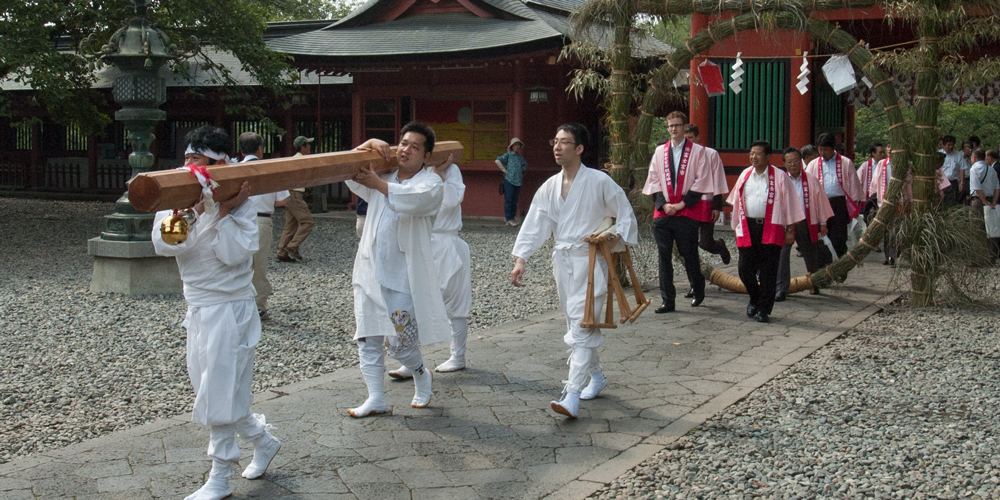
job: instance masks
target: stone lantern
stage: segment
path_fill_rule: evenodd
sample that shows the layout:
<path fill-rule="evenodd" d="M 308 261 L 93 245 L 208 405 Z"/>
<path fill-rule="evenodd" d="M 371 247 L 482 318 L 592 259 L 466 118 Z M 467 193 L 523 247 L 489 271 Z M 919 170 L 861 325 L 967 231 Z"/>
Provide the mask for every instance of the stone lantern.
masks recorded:
<path fill-rule="evenodd" d="M 166 101 L 166 78 L 160 73 L 167 61 L 175 65 L 194 55 L 198 46 L 197 39 L 192 40 L 192 51 L 184 51 L 172 44 L 163 32 L 151 26 L 146 17 L 148 0 L 135 0 L 135 15 L 128 25 L 118 30 L 100 50 L 93 50 L 90 38 L 81 43 L 80 53 L 89 60 L 94 70 L 107 66 L 106 71 L 117 74 L 113 82 L 113 99 L 123 107 L 115 113 L 115 119 L 124 124 L 132 151 L 128 158 L 133 176 L 150 171 L 154 163 L 154 155 L 149 151 L 157 122 L 165 119 L 167 113 L 158 108 Z M 104 217 L 104 229 L 100 236 L 88 241 L 88 253 L 96 258 L 91 287 L 92 291 L 137 294 L 165 294 L 181 292 L 181 283 L 174 259 L 160 257 L 155 254 L 151 240 L 153 214 L 138 212 L 131 205 L 126 191 L 116 202 L 116 213 Z"/>

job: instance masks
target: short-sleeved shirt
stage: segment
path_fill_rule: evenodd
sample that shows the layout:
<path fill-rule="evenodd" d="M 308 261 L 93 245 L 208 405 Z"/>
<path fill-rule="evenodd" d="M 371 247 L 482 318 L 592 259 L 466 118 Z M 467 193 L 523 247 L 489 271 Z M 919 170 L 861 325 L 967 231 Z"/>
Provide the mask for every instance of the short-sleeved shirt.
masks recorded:
<path fill-rule="evenodd" d="M 827 160 L 820 158 L 822 162 L 823 183 L 824 189 L 828 197 L 846 196 L 838 179 L 837 174 L 836 154 Z M 846 172 L 842 172 L 842 175 L 846 175 Z"/>
<path fill-rule="evenodd" d="M 991 198 L 994 192 L 1000 185 L 1000 181 L 995 170 L 986 165 L 985 162 L 979 161 L 974 164 L 970 170 L 971 191 L 982 191 L 987 198 Z"/>
<path fill-rule="evenodd" d="M 959 170 L 969 170 L 969 164 L 965 161 L 964 153 L 960 150 L 955 150 L 950 153 L 945 153 L 944 165 L 941 167 L 946 177 L 951 181 L 958 180 Z"/>
<path fill-rule="evenodd" d="M 522 186 L 523 172 L 529 168 L 523 156 L 512 151 L 509 151 L 495 159 L 506 167 L 507 172 L 504 178 L 511 184 L 515 186 Z"/>
<path fill-rule="evenodd" d="M 768 192 L 768 172 L 766 169 L 763 174 L 759 174 L 755 171 L 751 172 L 744 184 L 744 196 L 745 210 L 746 217 L 753 218 L 761 218 L 765 217 L 767 204 Z"/>

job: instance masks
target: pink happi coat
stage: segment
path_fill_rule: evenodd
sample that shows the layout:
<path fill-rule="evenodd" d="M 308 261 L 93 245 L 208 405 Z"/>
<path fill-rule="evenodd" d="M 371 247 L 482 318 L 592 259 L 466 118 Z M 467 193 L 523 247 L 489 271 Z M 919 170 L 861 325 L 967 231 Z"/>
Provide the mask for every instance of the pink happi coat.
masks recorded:
<path fill-rule="evenodd" d="M 718 153 L 714 155 L 715 160 L 707 153 L 709 149 L 685 139 L 684 150 L 681 155 L 681 164 L 677 168 L 679 184 L 669 177 L 667 158 L 664 154 L 670 154 L 669 141 L 665 144 L 657 147 L 650 162 L 649 171 L 642 193 L 648 195 L 661 191 L 668 203 L 680 203 L 685 194 L 692 190 L 703 194 L 702 199 L 693 206 L 682 209 L 676 215 L 684 216 L 703 222 L 711 222 L 712 198 L 715 194 L 725 194 L 718 191 L 718 181 L 713 172 L 712 162 L 718 159 Z M 655 210 L 654 218 L 667 217 L 663 211 Z M 725 186 L 724 173 L 722 182 Z"/>
<path fill-rule="evenodd" d="M 864 192 L 864 197 L 862 200 L 858 200 L 860 204 L 869 198 L 874 193 L 870 188 L 871 181 L 874 176 L 874 171 L 877 166 L 877 162 L 872 158 L 870 158 L 860 165 L 857 170 L 857 176 Z"/>
<path fill-rule="evenodd" d="M 849 218 L 853 219 L 858 214 L 864 203 L 864 190 L 861 185 L 856 174 L 853 163 L 850 159 L 837 153 L 835 155 L 836 161 L 840 163 L 840 168 L 837 176 L 839 183 L 847 198 L 846 202 Z M 806 171 L 816 177 L 822 187 L 824 181 L 822 172 L 823 164 L 823 160 L 821 156 L 811 161 L 807 167 Z M 862 204 L 859 208 L 859 202 Z"/>
<path fill-rule="evenodd" d="M 810 236 L 812 242 L 818 241 L 819 228 L 820 224 L 825 224 L 834 214 L 828 198 L 824 190 L 817 179 L 803 170 L 800 174 L 803 184 L 803 195 L 805 207 L 805 214 L 808 220 Z M 793 183 L 793 194 L 795 188 Z"/>
<path fill-rule="evenodd" d="M 799 202 L 795 187 L 790 177 L 785 171 L 769 164 L 768 168 L 769 188 L 772 178 L 774 187 L 773 197 L 768 193 L 769 202 L 766 209 L 765 223 L 762 240 L 762 244 L 784 245 L 784 233 L 785 227 L 796 223 L 805 219 L 803 204 Z M 746 181 L 755 169 L 749 166 L 740 175 L 733 189 L 729 194 L 727 202 L 733 206 L 732 228 L 735 232 L 737 240 L 737 247 L 743 248 L 751 246 L 751 240 L 745 215 L 745 206 L 743 189 Z"/>
<path fill-rule="evenodd" d="M 890 180 L 887 175 L 888 170 L 885 165 L 891 165 L 890 158 L 886 158 L 878 163 L 875 170 L 869 187 L 871 192 L 876 193 L 878 203 L 881 205 L 884 201 Z M 912 171 L 907 173 L 907 176 L 904 181 L 901 194 L 900 201 L 908 204 L 913 201 L 912 186 Z M 949 187 L 951 183 L 944 174 L 940 167 L 937 171 L 937 190 L 938 192 Z"/>

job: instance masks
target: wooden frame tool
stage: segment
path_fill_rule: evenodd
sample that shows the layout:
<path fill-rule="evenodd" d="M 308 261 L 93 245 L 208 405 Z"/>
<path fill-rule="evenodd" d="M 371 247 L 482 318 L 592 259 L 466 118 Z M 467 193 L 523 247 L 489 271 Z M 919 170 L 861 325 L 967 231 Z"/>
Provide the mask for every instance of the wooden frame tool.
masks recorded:
<path fill-rule="evenodd" d="M 580 326 L 584 328 L 618 328 L 613 319 L 613 301 L 617 298 L 621 315 L 620 323 L 628 322 L 633 323 L 652 301 L 645 298 L 633 267 L 628 248 L 621 252 L 612 252 L 610 247 L 614 244 L 609 241 L 612 233 L 603 233 L 599 235 L 587 237 L 585 241 L 589 243 L 589 269 L 584 318 Z M 608 281 L 609 293 L 614 293 L 614 297 L 608 297 L 606 306 L 605 323 L 595 323 L 594 299 L 594 276 L 598 250 L 608 265 Z M 635 296 L 636 304 L 634 308 L 630 306 L 616 271 L 617 263 L 619 259 L 623 261 L 631 279 Z"/>

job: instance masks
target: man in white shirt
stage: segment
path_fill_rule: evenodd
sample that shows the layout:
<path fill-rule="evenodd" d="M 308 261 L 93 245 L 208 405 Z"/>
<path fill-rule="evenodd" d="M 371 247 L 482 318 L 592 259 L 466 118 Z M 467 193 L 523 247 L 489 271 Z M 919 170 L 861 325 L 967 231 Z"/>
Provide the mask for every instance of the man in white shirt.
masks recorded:
<path fill-rule="evenodd" d="M 783 171 L 769 164 L 772 151 L 770 144 L 765 141 L 756 141 L 751 145 L 750 158 L 752 165 L 741 173 L 727 200 L 734 208 L 732 224 L 736 237 L 739 256 L 738 266 L 739 276 L 747 291 L 749 298 L 747 316 L 753 318 L 758 322 L 767 323 L 774 304 L 778 265 L 782 247 L 794 239 L 794 224 L 805 219 L 803 207 L 797 196 L 792 179 Z"/>
<path fill-rule="evenodd" d="M 567 331 L 562 339 L 570 347 L 569 374 L 561 401 L 551 401 L 550 406 L 555 412 L 574 418 L 578 417 L 580 400 L 594 399 L 607 383 L 599 362 L 598 349 L 603 344 L 603 336 L 599 328 L 581 328 L 588 288 L 589 245 L 584 239 L 596 231 L 608 217 L 616 218 L 611 231 L 627 245 L 637 245 L 637 223 L 627 195 L 606 173 L 586 167 L 581 162 L 581 156 L 589 140 L 589 134 L 583 124 L 571 123 L 560 126 L 551 142 L 556 163 L 562 167 L 560 172 L 548 179 L 535 193 L 528 213 L 523 222 L 512 252 L 516 260 L 510 275 L 511 284 L 520 287 L 526 268 L 526 262 L 550 237 L 555 240 L 552 262 L 559 300 L 567 321 Z M 597 256 L 593 282 L 594 310 L 600 312 L 607 296 L 608 267 L 603 257 Z M 588 374 L 591 382 L 584 387 Z"/>
<path fill-rule="evenodd" d="M 785 150 L 783 156 L 785 169 L 793 183 L 799 200 L 803 205 L 806 218 L 795 224 L 795 241 L 804 260 L 808 274 L 814 273 L 831 262 L 831 257 L 825 245 L 818 240 L 827 234 L 826 221 L 834 215 L 824 190 L 819 187 L 818 179 L 803 171 L 801 154 L 798 149 L 791 147 Z M 775 297 L 776 303 L 785 300 L 790 283 L 790 263 L 791 243 L 782 246 L 778 270 L 778 279 Z M 814 287 L 811 294 L 819 294 L 819 289 Z"/>
<path fill-rule="evenodd" d="M 939 151 L 945 154 L 944 163 L 941 168 L 951 185 L 944 190 L 944 202 L 946 206 L 952 205 L 962 202 L 966 195 L 967 184 L 966 177 L 970 166 L 961 150 L 955 150 L 956 138 L 953 136 L 947 135 L 942 138 L 942 149 Z"/>
<path fill-rule="evenodd" d="M 270 319 L 267 303 L 273 288 L 266 275 L 269 253 L 273 240 L 272 217 L 275 207 L 284 207 L 289 194 L 287 190 L 253 196 L 249 197 L 256 207 L 259 232 L 259 248 L 253 257 L 253 285 L 257 294 L 255 299 L 259 315 L 262 321 Z M 244 156 L 242 163 L 261 159 L 263 152 L 263 139 L 259 134 L 252 132 L 245 132 L 238 137 L 238 144 Z"/>
<path fill-rule="evenodd" d="M 864 191 L 861 187 L 852 161 L 835 151 L 836 143 L 833 134 L 821 133 L 817 141 L 817 148 L 820 156 L 808 164 L 806 172 L 816 177 L 825 191 L 834 212 L 834 217 L 827 222 L 830 240 L 839 258 L 847 253 L 848 227 L 851 221 L 860 211 L 859 202 L 863 202 Z"/>
<path fill-rule="evenodd" d="M 971 216 L 979 221 L 985 231 L 984 209 L 996 210 L 998 201 L 1000 201 L 1000 181 L 995 170 L 986 164 L 986 154 L 980 147 L 972 151 L 971 157 L 974 163 L 970 169 L 970 178 L 972 198 L 971 203 Z M 995 261 L 1000 251 L 1000 238 L 990 238 L 991 264 Z"/>
<path fill-rule="evenodd" d="M 870 158 L 858 166 L 857 173 L 858 178 L 864 192 L 864 207 L 861 213 L 863 217 L 867 220 L 871 212 L 877 209 L 877 202 L 875 198 L 875 193 L 870 191 L 870 184 L 877 164 L 887 156 L 886 148 L 881 142 L 877 142 L 869 148 Z"/>

